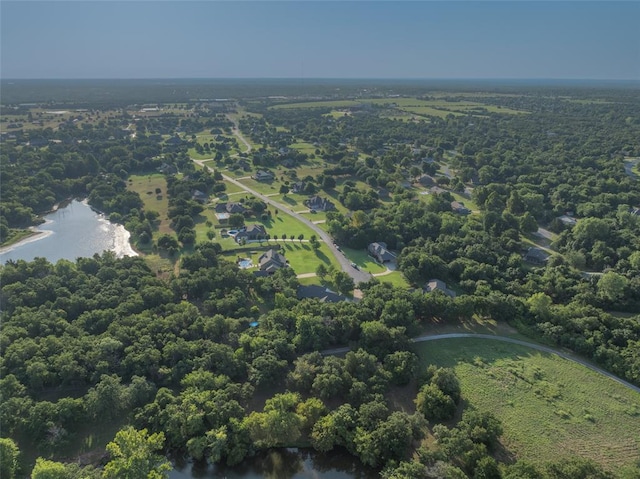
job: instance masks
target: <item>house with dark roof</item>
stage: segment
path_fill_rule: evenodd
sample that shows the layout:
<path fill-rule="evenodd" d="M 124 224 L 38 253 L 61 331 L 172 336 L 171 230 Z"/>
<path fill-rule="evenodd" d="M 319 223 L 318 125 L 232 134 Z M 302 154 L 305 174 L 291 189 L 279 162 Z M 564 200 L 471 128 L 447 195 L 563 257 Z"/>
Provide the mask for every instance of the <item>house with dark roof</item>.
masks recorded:
<path fill-rule="evenodd" d="M 257 224 L 253 224 L 236 233 L 235 240 L 238 244 L 243 240 L 254 240 L 262 238 L 266 238 L 267 233 L 263 225 Z"/>
<path fill-rule="evenodd" d="M 286 258 L 275 249 L 270 249 L 260 256 L 258 260 L 259 268 L 261 271 L 265 271 L 270 274 L 274 273 L 277 270 L 288 266 Z"/>
<path fill-rule="evenodd" d="M 319 300 L 321 302 L 339 302 L 348 300 L 348 298 L 332 291 L 325 287 L 318 285 L 311 285 L 305 286 L 301 285 L 297 288 L 297 292 L 296 294 L 298 299 L 314 298 Z"/>
<path fill-rule="evenodd" d="M 192 193 L 192 200 L 194 200 L 200 203 L 205 203 L 207 202 L 209 198 L 207 194 L 199 190 L 194 190 Z"/>
<path fill-rule="evenodd" d="M 175 135 L 165 141 L 165 144 L 175 146 L 179 145 L 183 143 L 183 140 L 176 135 Z"/>
<path fill-rule="evenodd" d="M 466 215 L 470 214 L 471 210 L 466 207 L 463 202 L 453 201 L 451 203 L 451 207 L 453 211 L 459 214 Z"/>
<path fill-rule="evenodd" d="M 423 174 L 418 179 L 418 183 L 419 183 L 423 186 L 427 187 L 435 185 L 435 181 L 433 177 L 429 175 Z"/>
<path fill-rule="evenodd" d="M 452 298 L 456 298 L 456 292 L 448 288 L 445 282 L 439 279 L 432 279 L 427 282 L 423 288 L 424 293 L 429 293 L 435 291 L 440 291 L 446 295 Z"/>
<path fill-rule="evenodd" d="M 274 175 L 271 172 L 263 170 L 258 170 L 252 178 L 258 181 L 270 181 L 274 179 Z"/>
<path fill-rule="evenodd" d="M 368 245 L 367 252 L 368 250 L 369 255 L 376 259 L 380 263 L 392 262 L 396 260 L 396 256 L 392 253 L 388 251 L 386 243 L 382 242 L 376 242 Z"/>
<path fill-rule="evenodd" d="M 303 181 L 294 182 L 291 188 L 291 192 L 295 194 L 302 194 L 304 191 L 306 187 L 306 183 Z"/>
<path fill-rule="evenodd" d="M 319 211 L 328 211 L 335 210 L 335 205 L 331 201 L 326 198 L 320 197 L 319 194 L 311 197 L 304 201 L 305 206 L 307 206 L 310 210 Z"/>
<path fill-rule="evenodd" d="M 539 248 L 534 247 L 530 247 L 524 256 L 524 260 L 531 263 L 538 265 L 545 265 L 549 258 L 549 254 L 543 250 Z"/>

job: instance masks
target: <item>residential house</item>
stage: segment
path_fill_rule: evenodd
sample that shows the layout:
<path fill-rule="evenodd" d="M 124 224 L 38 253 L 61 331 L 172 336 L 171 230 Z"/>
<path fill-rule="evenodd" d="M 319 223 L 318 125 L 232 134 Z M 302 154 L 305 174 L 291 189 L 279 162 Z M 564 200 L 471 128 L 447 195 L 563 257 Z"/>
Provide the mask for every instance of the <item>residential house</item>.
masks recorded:
<path fill-rule="evenodd" d="M 158 166 L 157 171 L 163 174 L 173 174 L 177 173 L 177 169 L 175 166 L 165 163 L 164 163 L 159 167 Z"/>
<path fill-rule="evenodd" d="M 632 207 L 630 212 L 632 215 L 639 216 L 640 216 L 640 207 L 634 207 L 633 209 Z"/>
<path fill-rule="evenodd" d="M 278 269 L 285 267 L 287 267 L 287 263 L 286 258 L 275 249 L 270 249 L 260 256 L 258 260 L 260 270 L 272 274 Z"/>
<path fill-rule="evenodd" d="M 529 247 L 524 257 L 525 261 L 538 265 L 544 265 L 548 260 L 549 254 L 539 248 L 533 247 Z"/>
<path fill-rule="evenodd" d="M 307 206 L 310 210 L 317 211 L 328 211 L 335 210 L 335 205 L 331 201 L 326 198 L 321 197 L 317 195 L 311 197 L 304 201 L 305 206 Z"/>
<path fill-rule="evenodd" d="M 435 181 L 433 177 L 429 175 L 424 174 L 418 178 L 418 182 L 423 186 L 425 187 L 429 187 L 435 185 Z"/>
<path fill-rule="evenodd" d="M 291 188 L 291 192 L 295 194 L 301 194 L 305 191 L 306 183 L 303 181 L 294 182 Z"/>
<path fill-rule="evenodd" d="M 336 302 L 345 301 L 349 299 L 322 286 L 316 285 L 302 286 L 302 285 L 297 288 L 297 295 L 296 293 L 298 299 L 313 298 L 317 299 L 321 302 Z"/>
<path fill-rule="evenodd" d="M 181 145 L 183 142 L 183 140 L 176 135 L 171 137 L 165 141 L 165 144 L 173 146 Z"/>
<path fill-rule="evenodd" d="M 205 193 L 199 190 L 194 190 L 192 193 L 192 200 L 194 200 L 200 203 L 206 203 L 208 200 L 208 195 Z"/>
<path fill-rule="evenodd" d="M 572 216 L 568 214 L 564 214 L 566 215 L 559 216 L 558 218 L 564 225 L 569 226 L 573 226 L 577 224 L 577 219 Z"/>
<path fill-rule="evenodd" d="M 396 260 L 396 256 L 387 249 L 387 244 L 383 242 L 376 242 L 368 245 L 367 252 L 380 263 L 392 262 Z"/>
<path fill-rule="evenodd" d="M 441 291 L 446 295 L 452 298 L 456 298 L 456 293 L 452 290 L 448 288 L 445 282 L 439 279 L 432 279 L 427 282 L 423 288 L 423 292 L 427 293 L 435 291 Z"/>
<path fill-rule="evenodd" d="M 459 214 L 467 215 L 471 213 L 471 210 L 466 207 L 463 202 L 453 201 L 451 203 L 451 207 L 453 211 Z"/>
<path fill-rule="evenodd" d="M 282 166 L 286 168 L 294 168 L 295 166 L 295 162 L 294 160 L 290 158 L 287 158 L 282 161 Z"/>
<path fill-rule="evenodd" d="M 255 180 L 260 181 L 271 181 L 274 179 L 274 175 L 271 172 L 263 170 L 258 170 L 254 176 L 253 177 Z"/>
<path fill-rule="evenodd" d="M 235 242 L 239 243 L 243 240 L 254 240 L 262 238 L 266 238 L 267 233 L 263 225 L 254 224 L 245 228 L 237 233 L 235 237 Z"/>

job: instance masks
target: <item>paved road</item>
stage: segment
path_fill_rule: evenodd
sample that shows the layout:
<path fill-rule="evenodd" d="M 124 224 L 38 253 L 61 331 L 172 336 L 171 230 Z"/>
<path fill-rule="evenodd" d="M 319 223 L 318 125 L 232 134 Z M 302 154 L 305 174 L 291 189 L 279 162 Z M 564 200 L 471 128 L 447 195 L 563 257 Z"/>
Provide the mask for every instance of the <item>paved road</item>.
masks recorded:
<path fill-rule="evenodd" d="M 619 378 L 613 374 L 598 367 L 582 359 L 566 353 L 541 345 L 507 337 L 483 334 L 467 333 L 448 333 L 450 334 L 426 335 L 417 337 L 412 339 L 412 342 L 422 342 L 446 339 L 463 338 L 470 338 L 494 340 L 520 345 L 558 356 L 565 359 L 578 363 L 592 370 L 610 378 L 628 388 L 640 393 L 640 388 L 624 380 Z M 328 355 L 343 354 L 349 352 L 351 348 L 347 347 L 343 347 L 322 351 L 322 355 Z"/>
<path fill-rule="evenodd" d="M 288 207 L 252 189 L 246 185 L 222 173 L 223 178 L 227 181 L 239 187 L 270 205 L 291 216 L 311 228 L 317 235 L 319 240 L 324 241 L 333 255 L 334 255 L 341 267 L 354 281 L 356 285 L 362 282 L 368 282 L 371 278 L 371 274 L 360 270 L 357 270 L 351 266 L 351 262 L 337 248 L 333 243 L 331 236 L 311 221 L 299 214 L 294 212 Z M 236 125 L 232 131 L 247 147 L 247 154 L 251 149 L 251 145 L 242 135 Z M 205 160 L 192 160 L 203 166 Z"/>
<path fill-rule="evenodd" d="M 303 216 L 290 210 L 288 207 L 252 189 L 240 182 L 232 178 L 227 175 L 223 174 L 223 178 L 227 181 L 241 188 L 270 205 L 291 216 L 314 230 L 320 240 L 324 241 L 341 266 L 343 271 L 349 274 L 353 279 L 356 285 L 361 282 L 365 282 L 371 279 L 370 273 L 353 268 L 349 259 L 344 256 L 341 252 L 337 250 L 330 235 L 315 224 Z"/>

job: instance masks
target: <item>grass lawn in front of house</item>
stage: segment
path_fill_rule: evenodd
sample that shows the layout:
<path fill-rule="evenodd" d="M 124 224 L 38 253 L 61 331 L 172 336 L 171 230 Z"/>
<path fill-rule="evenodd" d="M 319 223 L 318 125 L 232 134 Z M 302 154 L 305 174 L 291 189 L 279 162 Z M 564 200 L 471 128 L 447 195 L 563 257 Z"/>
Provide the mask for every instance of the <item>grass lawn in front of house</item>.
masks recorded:
<path fill-rule="evenodd" d="M 346 247 L 340 247 L 348 259 L 358 265 L 361 270 L 370 272 L 371 274 L 382 273 L 388 269 L 384 266 L 379 264 L 370 256 L 368 254 L 366 250 L 358 250 Z"/>
<path fill-rule="evenodd" d="M 401 271 L 393 271 L 392 273 L 380 276 L 374 277 L 382 283 L 391 283 L 394 287 L 406 289 L 412 287 L 406 279 Z"/>

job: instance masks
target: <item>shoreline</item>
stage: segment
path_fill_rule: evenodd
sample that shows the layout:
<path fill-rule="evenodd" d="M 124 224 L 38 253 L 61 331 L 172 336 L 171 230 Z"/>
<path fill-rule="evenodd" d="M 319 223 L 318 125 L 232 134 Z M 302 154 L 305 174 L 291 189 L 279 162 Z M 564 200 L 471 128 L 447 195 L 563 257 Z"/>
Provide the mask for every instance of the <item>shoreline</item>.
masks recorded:
<path fill-rule="evenodd" d="M 38 241 L 47 237 L 55 233 L 53 231 L 47 230 L 42 231 L 37 229 L 37 225 L 29 227 L 30 234 L 16 242 L 11 243 L 0 247 L 0 254 L 4 254 L 13 251 L 15 248 L 23 246 L 23 245 Z M 43 225 L 48 223 L 46 222 L 41 224 Z"/>
<path fill-rule="evenodd" d="M 0 256 L 11 252 L 18 248 L 34 242 L 39 241 L 55 234 L 55 231 L 41 228 L 46 228 L 46 225 L 54 223 L 54 220 L 44 218 L 44 216 L 53 214 L 66 207 L 74 201 L 78 201 L 85 206 L 91 209 L 92 212 L 98 216 L 97 220 L 113 228 L 113 247 L 108 251 L 113 251 L 118 258 L 126 256 L 132 257 L 139 256 L 143 256 L 143 254 L 135 249 L 131 241 L 131 232 L 126 229 L 124 225 L 110 221 L 106 214 L 89 205 L 87 198 L 75 198 L 63 201 L 55 205 L 52 210 L 39 217 L 42 222 L 37 225 L 30 226 L 27 230 L 29 230 L 29 234 L 18 241 L 0 247 Z"/>

